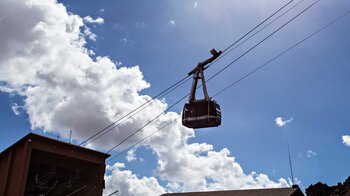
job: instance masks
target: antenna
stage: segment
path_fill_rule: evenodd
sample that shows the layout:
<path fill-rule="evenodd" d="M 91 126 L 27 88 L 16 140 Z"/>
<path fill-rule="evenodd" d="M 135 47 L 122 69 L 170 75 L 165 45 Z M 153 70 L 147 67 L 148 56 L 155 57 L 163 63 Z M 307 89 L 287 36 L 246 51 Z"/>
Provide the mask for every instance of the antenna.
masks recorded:
<path fill-rule="evenodd" d="M 71 145 L 72 135 L 72 130 L 70 130 L 70 133 L 69 142 Z"/>
<path fill-rule="evenodd" d="M 111 196 L 119 192 L 119 190 L 117 190 L 112 193 L 107 196 Z"/>
<path fill-rule="evenodd" d="M 288 150 L 289 162 L 290 169 L 292 181 L 292 187 L 293 187 L 295 183 L 294 182 L 294 178 L 292 164 L 290 152 L 290 149 L 288 139 L 287 140 L 287 146 Z"/>

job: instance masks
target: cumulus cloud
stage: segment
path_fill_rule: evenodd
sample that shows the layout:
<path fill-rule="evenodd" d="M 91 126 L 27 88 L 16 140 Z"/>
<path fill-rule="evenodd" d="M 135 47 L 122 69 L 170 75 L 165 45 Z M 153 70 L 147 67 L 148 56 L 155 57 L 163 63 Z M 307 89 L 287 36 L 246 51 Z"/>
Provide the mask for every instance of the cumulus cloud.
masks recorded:
<path fill-rule="evenodd" d="M 99 17 L 95 19 L 94 20 L 91 16 L 87 16 L 83 18 L 83 20 L 84 24 L 102 24 L 104 23 L 104 19 L 100 17 Z M 96 41 L 97 37 L 97 35 L 92 32 L 90 28 L 86 25 L 84 25 L 84 26 L 85 30 L 84 28 L 83 35 L 84 33 L 85 37 L 92 41 Z"/>
<path fill-rule="evenodd" d="M 282 187 L 289 186 L 285 179 L 279 179 L 277 183 L 273 181 L 265 174 L 257 174 L 255 171 L 249 174 L 245 174 L 240 164 L 236 162 L 234 157 L 230 156 L 230 151 L 225 148 L 219 151 L 214 151 L 212 145 L 203 143 L 199 144 L 198 143 L 188 144 L 187 142 L 183 143 L 180 142 L 171 148 L 167 148 L 168 152 L 163 148 L 163 149 L 156 147 L 157 143 L 152 143 L 154 151 L 157 153 L 159 167 L 154 171 L 160 177 L 169 181 L 168 187 L 174 187 L 175 183 L 176 191 L 196 191 L 200 190 L 205 191 L 212 190 L 235 189 L 245 188 Z"/>
<path fill-rule="evenodd" d="M 307 157 L 305 158 L 310 158 L 315 156 L 318 154 L 312 150 L 308 149 L 308 150 L 303 151 L 305 152 L 299 152 L 298 155 L 300 158 Z"/>
<path fill-rule="evenodd" d="M 94 52 L 87 49 L 84 31 L 86 19 L 68 12 L 63 5 L 54 0 L 2 0 L 0 4 L 0 18 L 2 18 L 0 32 L 0 88 L 1 92 L 16 94 L 23 97 L 24 104 L 23 109 L 28 115 L 32 129 L 40 129 L 46 132 L 54 132 L 63 137 L 69 137 L 69 130 L 73 130 L 76 139 L 81 141 L 85 139 L 135 108 L 151 99 L 149 95 L 141 95 L 139 92 L 151 86 L 145 79 L 138 66 L 128 67 L 118 66 L 111 58 L 98 56 L 93 59 L 89 56 Z M 193 129 L 189 129 L 180 125 L 182 121 L 178 120 L 168 126 L 165 131 L 158 132 L 142 144 L 152 150 L 157 160 L 157 165 L 154 169 L 154 176 L 139 178 L 120 163 L 109 166 L 106 176 L 106 194 L 117 189 L 123 191 L 123 195 L 154 195 L 169 191 L 192 191 L 224 189 L 267 187 L 283 187 L 289 185 L 285 179 L 271 180 L 267 175 L 254 172 L 246 174 L 227 148 L 216 152 L 212 145 L 204 143 L 189 143 L 189 139 L 195 136 Z M 100 139 L 89 145 L 94 148 L 108 149 L 128 136 L 167 108 L 167 103 L 161 100 L 155 100 L 154 103 L 138 114 L 127 120 Z M 174 112 L 167 112 L 118 148 L 123 149 L 136 142 L 163 126 L 178 119 L 180 115 Z M 159 184 L 157 178 L 164 180 L 167 184 L 164 188 Z"/>
<path fill-rule="evenodd" d="M 345 144 L 346 146 L 350 146 L 350 135 L 344 135 L 342 136 L 343 144 Z"/>
<path fill-rule="evenodd" d="M 73 130 L 78 139 L 83 139 L 117 119 L 124 115 L 136 106 L 145 102 L 151 98 L 145 95 L 141 95 L 137 93 L 150 86 L 144 79 L 138 66 L 128 68 L 124 67 L 117 68 L 116 64 L 106 57 L 98 57 L 94 60 L 90 58 L 91 52 L 84 47 L 85 41 L 81 33 L 84 24 L 81 17 L 68 13 L 63 5 L 52 0 L 48 1 L 31 1 L 27 3 L 23 1 L 0 1 L 0 15 L 5 18 L 2 23 L 4 28 L 0 28 L 0 34 L 2 35 L 0 53 L 0 69 L 1 91 L 22 95 L 24 99 L 24 108 L 28 114 L 32 129 L 42 129 L 47 132 L 57 132 L 64 137 L 67 132 L 61 130 Z M 134 129 L 150 119 L 144 115 L 138 115 L 124 123 L 120 128 L 114 130 L 114 137 L 106 137 L 107 141 L 95 145 L 109 146 L 129 134 L 123 130 L 127 127 Z M 166 104 L 157 100 L 156 103 L 143 111 L 147 113 L 160 112 L 165 108 Z M 7 9 L 12 6 L 17 9 Z"/>
<path fill-rule="evenodd" d="M 129 170 L 121 170 L 125 167 L 123 163 L 116 163 L 112 166 L 107 166 L 107 171 L 112 174 L 105 176 L 106 188 L 103 195 L 108 195 L 118 190 L 118 194 L 125 196 L 132 196 L 136 195 L 149 196 L 159 195 L 165 192 L 164 188 L 159 184 L 157 179 L 153 177 L 147 177 L 139 178 Z"/>
<path fill-rule="evenodd" d="M 19 116 L 21 113 L 23 109 L 24 108 L 16 103 L 13 103 L 11 107 L 12 111 L 16 114 L 15 115 Z"/>
<path fill-rule="evenodd" d="M 93 33 L 92 32 L 90 28 L 86 27 L 84 31 L 84 35 L 89 39 L 93 41 L 96 41 L 97 35 Z"/>
<path fill-rule="evenodd" d="M 133 150 L 129 150 L 127 153 L 126 160 L 130 162 L 133 161 L 137 160 L 135 153 L 136 152 L 132 149 Z"/>
<path fill-rule="evenodd" d="M 305 154 L 307 158 L 310 158 L 317 155 L 317 153 L 309 149 L 305 151 Z"/>
<path fill-rule="evenodd" d="M 279 127 L 282 127 L 286 125 L 295 119 L 291 118 L 287 120 L 285 120 L 281 117 L 277 117 L 275 120 L 275 124 Z"/>
<path fill-rule="evenodd" d="M 83 19 L 85 23 L 98 24 L 102 24 L 104 23 L 104 19 L 100 17 L 99 17 L 95 19 L 94 20 L 91 16 L 87 16 L 83 18 Z M 105 10 L 103 9 L 99 10 L 102 12 Z"/>
<path fill-rule="evenodd" d="M 175 20 L 170 20 L 169 23 L 171 26 L 175 26 L 176 24 Z"/>

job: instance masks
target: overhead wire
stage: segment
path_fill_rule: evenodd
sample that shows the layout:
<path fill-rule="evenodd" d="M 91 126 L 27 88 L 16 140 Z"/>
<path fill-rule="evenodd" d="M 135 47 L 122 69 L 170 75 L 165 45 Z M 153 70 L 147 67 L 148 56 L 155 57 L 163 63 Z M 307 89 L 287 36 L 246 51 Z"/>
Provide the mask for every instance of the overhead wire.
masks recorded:
<path fill-rule="evenodd" d="M 140 109 L 143 108 L 153 103 L 150 103 L 161 96 L 164 96 L 171 92 L 189 80 L 189 76 L 185 77 L 169 87 L 146 102 L 137 107 L 131 111 L 110 124 L 83 141 L 78 145 L 80 146 L 86 143 L 91 143 L 96 140 L 100 138 L 104 135 L 112 130 L 117 126 L 118 126 L 124 122 L 128 119 L 135 115 L 144 109 Z M 295 0 L 291 0 L 285 4 L 280 8 L 257 25 L 230 45 L 227 48 L 223 50 L 223 53 L 233 46 L 239 42 L 251 33 L 282 10 Z M 217 61 L 220 59 L 216 59 L 215 61 L 208 65 L 208 67 Z M 249 39 L 254 36 L 250 36 L 249 38 L 244 41 L 250 40 Z M 271 24 L 272 22 L 269 23 L 269 24 L 264 27 L 265 28 Z M 233 50 L 232 48 L 228 53 L 232 52 Z M 253 34 L 256 35 L 257 33 Z M 227 53 L 223 54 L 226 55 Z"/>
<path fill-rule="evenodd" d="M 238 80 L 225 87 L 225 88 L 216 93 L 213 97 L 215 97 L 227 90 L 238 83 L 251 75 L 257 71 L 264 67 L 278 58 L 291 50 L 307 40 L 324 30 L 330 26 L 343 18 L 349 14 L 350 14 L 350 11 L 348 11 L 346 12 L 324 26 L 308 36 L 303 39 L 290 47 L 274 57 L 265 63 L 256 68 L 242 77 Z"/>
<path fill-rule="evenodd" d="M 111 148 L 111 149 L 106 152 L 107 153 L 109 153 L 115 149 L 126 141 L 137 133 L 141 131 L 144 128 L 160 117 L 160 116 L 164 114 L 176 105 L 186 98 L 187 98 L 190 93 L 188 93 L 188 94 L 184 96 L 169 107 L 165 110 L 156 116 L 156 117 L 149 121 L 144 125 L 135 131 L 131 134 L 116 145 Z"/>
<path fill-rule="evenodd" d="M 136 111 L 132 114 L 131 114 L 122 120 L 121 120 L 117 123 L 107 129 L 99 134 L 99 135 L 89 141 L 88 143 L 91 143 L 100 138 L 111 131 L 116 127 L 120 125 L 126 121 L 140 112 L 147 108 L 147 106 L 152 105 L 156 100 L 157 99 L 153 99 L 151 103 L 150 101 L 148 104 L 141 106 L 138 111 Z M 183 81 L 173 88 L 175 89 L 187 82 L 187 81 L 192 78 L 187 78 L 187 79 Z M 167 91 L 169 92 L 164 93 L 163 97 L 170 93 L 172 91 Z"/>
<path fill-rule="evenodd" d="M 230 48 L 236 44 L 240 41 L 245 37 L 255 30 L 271 18 L 279 12 L 286 7 L 295 0 L 292 0 L 290 1 L 284 5 L 279 9 L 272 14 L 260 23 L 257 25 L 252 29 L 240 38 L 234 42 L 225 49 L 224 48 L 223 53 L 227 51 Z"/>
<path fill-rule="evenodd" d="M 147 104 L 148 104 L 152 101 L 159 97 L 165 93 L 171 90 L 176 87 L 177 89 L 178 85 L 185 81 L 190 77 L 188 75 L 177 82 L 161 92 L 153 97 L 143 104 L 142 104 L 131 111 L 117 120 L 107 126 L 101 130 L 91 136 L 83 141 L 78 145 L 80 146 L 86 143 L 90 140 L 108 129 L 114 125 L 130 115 L 138 110 Z"/>
<path fill-rule="evenodd" d="M 122 154 L 128 151 L 140 143 L 146 140 L 151 137 L 158 132 L 162 130 L 166 127 L 172 124 L 181 118 L 181 116 L 175 119 L 176 120 L 171 121 L 160 128 L 159 128 L 155 131 L 151 133 L 142 139 L 136 142 L 129 147 L 120 152 L 116 155 L 107 160 L 107 162 L 111 162 L 114 159 L 118 157 Z"/>
<path fill-rule="evenodd" d="M 313 3 L 300 12 L 274 31 L 256 44 L 245 52 L 230 63 L 221 69 L 209 78 L 207 81 L 208 82 L 224 71 L 226 69 L 234 63 L 236 62 L 250 52 L 269 38 L 273 35 L 279 31 L 291 22 L 297 18 L 308 10 L 320 1 L 321 0 L 318 0 Z M 164 111 L 158 115 L 150 121 L 146 123 L 146 124 L 135 131 L 130 135 L 126 138 L 124 139 L 116 145 L 114 146 L 109 150 L 105 153 L 109 153 L 115 149 L 126 141 L 137 133 L 139 132 L 145 127 L 154 121 L 173 107 L 188 96 L 190 93 L 187 94 L 187 95 L 183 97 L 168 108 Z"/>
<path fill-rule="evenodd" d="M 275 18 L 264 26 L 247 38 L 234 47 L 232 48 L 227 52 L 220 56 L 217 60 L 221 60 L 219 59 L 223 58 L 234 50 L 240 46 L 245 43 L 257 34 L 269 26 L 274 22 L 280 18 L 285 15 L 296 7 L 300 4 L 306 0 L 302 0 L 300 1 L 294 5 L 284 12 L 277 17 Z"/>
<path fill-rule="evenodd" d="M 280 8 L 265 19 L 249 31 L 234 42 L 223 50 L 223 54 L 216 59 L 210 64 L 205 67 L 205 69 L 209 68 L 210 66 L 214 64 L 221 59 L 238 47 L 250 39 L 258 33 L 270 25 L 275 21 L 287 13 L 302 2 L 306 0 L 303 0 L 292 7 L 271 22 L 266 25 L 257 32 L 255 33 L 251 36 L 246 39 L 241 43 L 237 46 L 236 45 L 233 49 L 229 50 L 229 49 L 238 43 L 251 33 L 254 31 L 278 13 L 295 0 L 292 0 L 288 2 Z M 230 51 L 226 52 L 228 50 Z"/>
<path fill-rule="evenodd" d="M 349 14 L 350 14 L 350 11 L 346 12 L 327 24 L 303 39 L 290 47 L 274 57 L 265 63 L 261 65 L 255 69 L 239 79 L 229 85 L 221 90 L 212 97 L 215 97 L 224 92 L 241 81 L 248 77 L 257 71 L 275 60 L 304 42 L 321 32 L 340 20 Z M 153 132 L 137 142 L 132 145 L 114 156 L 109 158 L 107 162 L 109 162 L 114 159 L 118 157 L 124 153 L 128 151 L 140 143 L 144 141 L 152 136 L 156 133 L 173 123 L 177 121 L 180 118 L 178 118 Z"/>
<path fill-rule="evenodd" d="M 229 67 L 240 59 L 248 53 L 254 49 L 272 36 L 282 29 L 291 22 L 293 21 L 308 10 L 322 0 L 318 0 L 316 1 L 310 5 L 286 22 L 285 23 L 270 34 L 256 44 L 238 57 L 234 60 L 224 67 L 222 68 L 210 77 L 207 81 L 207 82 L 211 80 L 221 73 Z"/>

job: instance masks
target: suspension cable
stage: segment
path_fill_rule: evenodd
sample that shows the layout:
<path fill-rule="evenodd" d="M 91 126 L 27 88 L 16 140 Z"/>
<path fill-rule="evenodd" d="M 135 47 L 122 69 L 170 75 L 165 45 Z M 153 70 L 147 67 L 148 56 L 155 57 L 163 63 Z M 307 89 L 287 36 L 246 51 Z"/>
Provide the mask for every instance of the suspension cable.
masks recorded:
<path fill-rule="evenodd" d="M 229 50 L 229 51 L 220 56 L 217 60 L 220 60 L 220 58 L 223 58 L 237 48 L 249 40 L 257 34 L 269 26 L 274 22 L 292 10 L 300 4 L 306 0 L 302 0 L 300 1 L 284 12 L 274 19 L 257 31 L 253 34 L 237 45 Z"/>
<path fill-rule="evenodd" d="M 350 11 L 346 12 L 335 19 L 316 31 L 305 38 L 298 42 L 279 54 L 274 57 L 265 63 L 261 65 L 254 70 L 237 80 L 218 92 L 212 97 L 215 97 L 227 90 L 238 83 L 243 80 L 257 71 L 275 60 L 283 55 L 296 47 L 314 36 L 318 34 L 332 25 L 343 18 L 349 14 L 350 14 Z M 177 119 L 176 119 L 155 131 L 150 134 L 132 145 L 121 152 L 114 156 L 109 158 L 107 161 L 108 162 L 118 157 L 122 154 L 128 151 L 140 143 L 144 141 L 152 136 L 156 133 L 173 123 L 176 122 Z"/>
<path fill-rule="evenodd" d="M 169 87 L 146 102 L 137 107 L 131 111 L 110 124 L 83 141 L 78 145 L 80 146 L 86 143 L 91 143 L 104 135 L 130 118 L 140 111 L 139 109 L 140 109 L 149 105 L 153 103 L 150 103 L 155 100 L 157 98 L 161 96 L 163 97 L 177 88 L 183 84 L 185 80 L 188 79 L 189 76 L 187 76 L 182 79 Z M 268 17 L 253 28 L 244 35 L 234 42 L 223 51 L 224 52 L 239 42 L 263 24 L 282 10 L 295 0 L 291 0 L 284 5 Z M 215 61 L 208 65 L 208 67 L 213 64 L 220 59 L 220 58 L 215 60 Z M 255 33 L 254 35 L 249 37 L 248 40 L 252 37 L 258 33 Z M 231 49 L 228 53 L 232 52 L 235 49 Z M 264 27 L 265 28 L 271 24 L 272 22 L 269 23 L 269 24 Z M 165 92 L 166 94 L 162 96 Z M 226 54 L 222 55 L 225 56 Z"/>
<path fill-rule="evenodd" d="M 230 45 L 225 49 L 222 51 L 225 52 L 234 45 L 238 43 L 240 41 L 245 37 L 255 30 L 260 26 L 271 18 L 287 6 L 295 0 L 291 0 L 279 9 L 264 20 L 262 22 L 257 25 L 247 33 L 240 38 Z"/>
<path fill-rule="evenodd" d="M 242 77 L 236 81 L 232 83 L 226 87 L 215 94 L 214 95 L 213 97 L 215 97 L 227 90 L 241 81 L 245 79 L 254 73 L 267 65 L 283 55 L 309 39 L 327 28 L 333 24 L 340 20 L 346 16 L 350 13 L 350 11 L 347 11 L 347 12 L 343 14 L 316 31 L 300 41 L 290 47 L 265 63 L 256 68 Z"/>
<path fill-rule="evenodd" d="M 254 49 L 265 41 L 276 33 L 282 29 L 291 22 L 293 21 L 308 10 L 322 0 L 317 0 L 309 6 L 303 10 L 295 16 L 289 20 L 277 29 L 263 39 L 238 57 L 233 61 L 221 69 L 213 75 L 207 80 L 207 82 L 211 80 L 221 73 L 229 67 L 240 59 L 248 53 Z"/>
<path fill-rule="evenodd" d="M 155 131 L 151 133 L 147 136 L 140 140 L 134 143 L 134 144 L 127 148 L 122 151 L 116 155 L 107 160 L 107 162 L 111 162 L 114 159 L 118 157 L 122 154 L 128 151 L 140 143 L 146 140 L 151 137 L 158 132 L 162 130 L 166 127 L 170 125 L 175 122 L 181 118 L 181 116 L 175 119 L 176 120 L 171 121 L 165 125 Z"/>
<path fill-rule="evenodd" d="M 188 94 L 184 96 L 161 113 L 156 116 L 156 117 L 149 121 L 144 125 L 135 131 L 130 135 L 116 145 L 111 148 L 111 149 L 106 152 L 107 153 L 109 153 L 122 144 L 137 133 L 154 121 L 160 117 L 160 116 L 164 114 L 168 111 L 173 107 L 186 98 L 189 94 L 188 92 Z"/>
<path fill-rule="evenodd" d="M 85 140 L 78 145 L 80 146 L 87 142 L 93 138 L 100 134 L 114 125 L 119 122 L 123 119 L 127 117 L 131 114 L 135 112 L 147 104 L 149 104 L 149 103 L 168 91 L 170 91 L 170 92 L 176 88 L 173 87 L 178 87 L 177 85 L 181 83 L 186 80 L 186 79 L 190 77 L 188 75 L 177 82 L 161 92 L 143 104 L 142 104 L 125 115 L 112 123 L 96 133 Z"/>
<path fill-rule="evenodd" d="M 207 82 L 211 80 L 221 73 L 230 66 L 234 63 L 236 62 L 254 49 L 269 38 L 287 25 L 294 20 L 304 13 L 320 1 L 321 0 L 317 0 L 309 6 L 303 10 L 291 19 L 289 20 L 277 29 L 263 39 L 255 45 L 249 49 L 230 63 L 221 69 L 208 79 Z M 105 153 L 109 153 L 126 141 L 140 131 L 145 127 L 151 123 L 177 104 L 184 99 L 190 94 L 188 93 L 187 95 L 183 97 L 172 105 L 167 109 L 148 122 L 143 126 L 124 139 L 116 145 L 114 146 L 109 150 Z"/>
<path fill-rule="evenodd" d="M 101 134 L 97 136 L 89 141 L 88 143 L 91 143 L 100 138 L 104 135 L 108 133 L 116 127 L 120 125 L 126 121 L 140 112 L 147 108 L 147 106 L 151 105 L 152 104 L 157 100 L 153 99 L 153 101 L 148 104 L 144 106 L 140 109 L 132 114 L 127 117 L 129 118 L 123 118 L 125 119 L 119 122 L 120 123 L 115 124 L 107 129 L 103 132 L 99 133 Z M 182 85 L 191 79 L 192 78 L 187 78 L 187 79 L 183 81 L 175 87 L 173 88 L 175 89 Z M 169 91 L 163 95 L 163 97 L 170 93 L 172 91 Z"/>

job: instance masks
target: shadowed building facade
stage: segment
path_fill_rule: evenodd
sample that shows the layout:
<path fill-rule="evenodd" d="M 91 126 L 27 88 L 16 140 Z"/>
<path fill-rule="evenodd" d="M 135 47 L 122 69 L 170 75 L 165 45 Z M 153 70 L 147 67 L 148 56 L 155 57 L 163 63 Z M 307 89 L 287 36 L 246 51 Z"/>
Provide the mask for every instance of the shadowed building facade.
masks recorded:
<path fill-rule="evenodd" d="M 46 137 L 36 134 L 30 133 L 5 150 L 0 155 L 0 195 L 9 195 L 13 196 L 30 195 L 89 195 L 93 196 L 97 195 L 101 195 L 104 187 L 105 159 L 109 157 L 110 155 Z"/>

